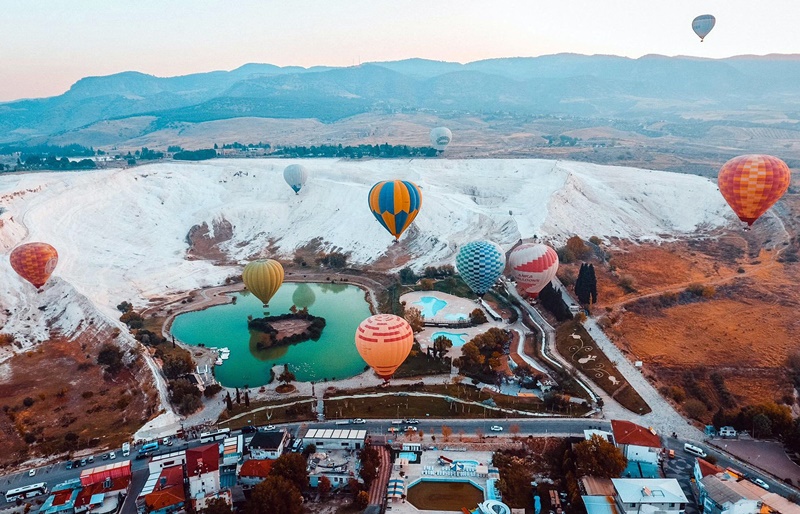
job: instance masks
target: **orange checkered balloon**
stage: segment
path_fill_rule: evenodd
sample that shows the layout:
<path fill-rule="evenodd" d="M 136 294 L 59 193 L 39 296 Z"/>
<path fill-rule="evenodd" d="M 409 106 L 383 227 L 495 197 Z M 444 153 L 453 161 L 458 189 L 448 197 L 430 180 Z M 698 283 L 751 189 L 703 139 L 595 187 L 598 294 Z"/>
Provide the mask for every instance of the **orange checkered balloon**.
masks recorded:
<path fill-rule="evenodd" d="M 54 247 L 46 243 L 35 242 L 21 245 L 13 250 L 10 256 L 10 263 L 12 267 L 20 276 L 34 285 L 37 289 L 43 286 L 47 281 L 56 267 L 58 260 L 58 254 Z"/>
<path fill-rule="evenodd" d="M 750 225 L 779 200 L 788 189 L 790 181 L 790 171 L 787 165 L 780 159 L 767 155 L 743 155 L 732 159 L 723 165 L 718 176 L 718 183 L 720 191 L 728 203 L 740 219 Z"/>

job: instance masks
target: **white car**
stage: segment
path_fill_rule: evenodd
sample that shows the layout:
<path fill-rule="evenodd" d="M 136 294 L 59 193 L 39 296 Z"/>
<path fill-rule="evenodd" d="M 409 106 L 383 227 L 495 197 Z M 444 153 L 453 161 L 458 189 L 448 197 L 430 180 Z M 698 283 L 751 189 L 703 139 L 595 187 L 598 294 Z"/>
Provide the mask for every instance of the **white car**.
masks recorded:
<path fill-rule="evenodd" d="M 360 418 L 357 418 L 353 420 L 354 425 L 355 424 L 366 424 L 366 422 L 364 419 Z"/>
<path fill-rule="evenodd" d="M 405 429 L 405 431 L 409 432 L 417 432 L 418 430 L 418 428 L 413 426 L 406 426 Z"/>
<path fill-rule="evenodd" d="M 769 485 L 761 479 L 759 478 L 753 478 L 752 481 L 757 485 L 763 488 L 768 490 L 769 489 Z"/>
<path fill-rule="evenodd" d="M 503 427 L 496 425 L 490 427 L 490 430 L 495 432 L 499 432 L 503 431 Z"/>
<path fill-rule="evenodd" d="M 28 474 L 28 476 L 32 477 L 35 476 L 36 472 L 36 470 L 35 469 L 31 469 Z"/>
<path fill-rule="evenodd" d="M 114 451 L 111 451 L 109 454 L 109 458 L 110 460 L 114 460 L 116 457 L 116 455 Z"/>
<path fill-rule="evenodd" d="M 270 431 L 275 430 L 275 426 L 271 425 L 267 425 L 265 428 L 266 431 Z"/>
<path fill-rule="evenodd" d="M 403 421 L 405 422 L 403 423 L 410 424 L 419 424 L 419 420 L 415 419 L 408 419 Z"/>

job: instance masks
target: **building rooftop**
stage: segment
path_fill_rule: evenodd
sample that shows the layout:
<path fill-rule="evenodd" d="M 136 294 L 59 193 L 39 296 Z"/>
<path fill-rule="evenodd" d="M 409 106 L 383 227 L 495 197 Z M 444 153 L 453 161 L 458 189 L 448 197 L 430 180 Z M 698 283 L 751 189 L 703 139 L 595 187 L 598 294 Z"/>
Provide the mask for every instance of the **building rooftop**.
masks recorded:
<path fill-rule="evenodd" d="M 183 476 L 183 466 L 164 467 L 159 474 L 151 474 L 140 496 L 144 496 L 145 503 L 149 510 L 159 510 L 174 505 L 185 502 L 185 498 Z"/>
<path fill-rule="evenodd" d="M 106 493 L 121 491 L 127 489 L 131 481 L 131 476 L 112 478 L 107 483 L 101 482 L 97 482 L 85 487 L 79 492 L 75 501 L 75 507 L 77 508 L 89 505 L 96 505 L 102 503 Z"/>
<path fill-rule="evenodd" d="M 595 495 L 591 496 L 582 496 L 583 501 L 587 512 L 587 514 L 618 514 L 618 512 L 615 501 L 613 496 L 604 496 Z"/>
<path fill-rule="evenodd" d="M 285 431 L 278 431 L 262 432 L 258 431 L 252 438 L 249 444 L 250 448 L 255 448 L 265 450 L 277 450 L 286 436 Z"/>
<path fill-rule="evenodd" d="M 239 473 L 239 477 L 255 477 L 264 478 L 268 476 L 274 461 L 267 459 L 262 460 L 256 459 L 249 459 L 244 462 L 241 467 Z"/>
<path fill-rule="evenodd" d="M 304 439 L 314 439 L 318 440 L 323 439 L 343 439 L 362 440 L 366 439 L 367 431 L 365 430 L 349 429 L 314 429 L 312 428 L 307 431 L 303 438 Z"/>
<path fill-rule="evenodd" d="M 625 420 L 612 420 L 611 422 L 614 439 L 618 445 L 632 445 L 656 448 L 661 448 L 661 442 L 659 437 L 648 429 Z"/>
<path fill-rule="evenodd" d="M 695 458 L 700 471 L 701 476 L 704 477 L 711 475 L 715 475 L 724 471 L 724 469 L 701 458 Z"/>
<path fill-rule="evenodd" d="M 633 479 L 622 478 L 618 479 L 611 479 L 620 499 L 624 503 L 687 503 L 689 502 L 676 479 Z"/>
<path fill-rule="evenodd" d="M 705 489 L 707 494 L 712 500 L 721 505 L 728 503 L 734 504 L 742 499 L 753 500 L 760 500 L 760 495 L 750 491 L 741 483 L 732 478 L 728 475 L 720 472 L 719 474 L 706 476 L 700 481 Z"/>
<path fill-rule="evenodd" d="M 585 496 L 614 496 L 615 492 L 614 484 L 612 483 L 611 479 L 598 477 L 582 477 L 579 481 Z"/>
<path fill-rule="evenodd" d="M 100 482 L 104 482 L 107 478 L 114 479 L 131 476 L 131 460 L 125 460 L 111 464 L 83 470 L 80 475 L 81 484 L 85 487 Z"/>
<path fill-rule="evenodd" d="M 207 445 L 191 449 L 186 449 L 186 471 L 188 476 L 197 476 L 201 474 L 213 472 L 218 470 L 220 457 L 219 452 L 219 443 L 212 443 Z"/>
<path fill-rule="evenodd" d="M 310 456 L 308 461 L 309 475 L 332 474 L 340 474 L 356 477 L 358 461 L 354 455 L 349 451 L 345 450 L 328 451 L 315 453 Z"/>

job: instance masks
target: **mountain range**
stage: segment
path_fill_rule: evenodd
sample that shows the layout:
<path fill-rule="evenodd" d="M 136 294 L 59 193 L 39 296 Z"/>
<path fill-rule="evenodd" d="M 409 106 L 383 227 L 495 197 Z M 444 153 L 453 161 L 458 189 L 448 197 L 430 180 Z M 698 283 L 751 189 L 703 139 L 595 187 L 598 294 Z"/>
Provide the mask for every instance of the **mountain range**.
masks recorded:
<path fill-rule="evenodd" d="M 796 95 L 800 72 L 800 55 L 738 56 L 719 60 L 651 55 L 636 59 L 602 55 L 559 54 L 539 57 L 490 59 L 463 64 L 419 59 L 368 63 L 351 67 L 280 67 L 268 64 L 247 64 L 231 71 L 218 71 L 163 78 L 132 71 L 107 76 L 82 78 L 62 95 L 48 98 L 19 100 L 0 104 L 0 143 L 23 142 L 36 143 L 105 121 L 147 117 L 148 123 L 142 132 L 155 131 L 176 123 L 196 123 L 245 117 L 291 119 L 315 119 L 327 123 L 363 113 L 431 112 L 436 114 L 507 113 L 518 115 L 547 115 L 644 120 L 686 118 L 713 111 L 723 117 L 749 111 L 773 111 L 782 113 L 788 125 L 800 113 L 800 95 Z"/>

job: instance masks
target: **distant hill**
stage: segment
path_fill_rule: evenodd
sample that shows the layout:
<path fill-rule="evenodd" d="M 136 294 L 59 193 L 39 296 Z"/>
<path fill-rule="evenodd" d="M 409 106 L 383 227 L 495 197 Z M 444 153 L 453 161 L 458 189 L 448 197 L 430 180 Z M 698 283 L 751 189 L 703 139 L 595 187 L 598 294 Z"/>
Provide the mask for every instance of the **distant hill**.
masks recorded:
<path fill-rule="evenodd" d="M 146 116 L 153 121 L 146 130 L 155 131 L 174 123 L 195 123 L 244 117 L 296 119 L 312 118 L 328 123 L 358 114 L 421 111 L 437 113 L 510 113 L 524 115 L 557 115 L 640 120 L 689 118 L 696 112 L 754 109 L 789 113 L 800 111 L 800 96 L 796 94 L 800 71 L 800 57 L 791 55 L 741 56 L 718 60 L 650 55 L 635 59 L 602 55 L 559 54 L 532 58 L 491 59 L 464 64 L 417 59 L 371 63 L 345 68 L 317 67 L 282 67 L 266 64 L 248 64 L 231 71 L 220 71 L 165 78 L 134 72 L 80 79 L 62 96 L 0 103 L 0 142 L 38 141 L 101 122 Z"/>

